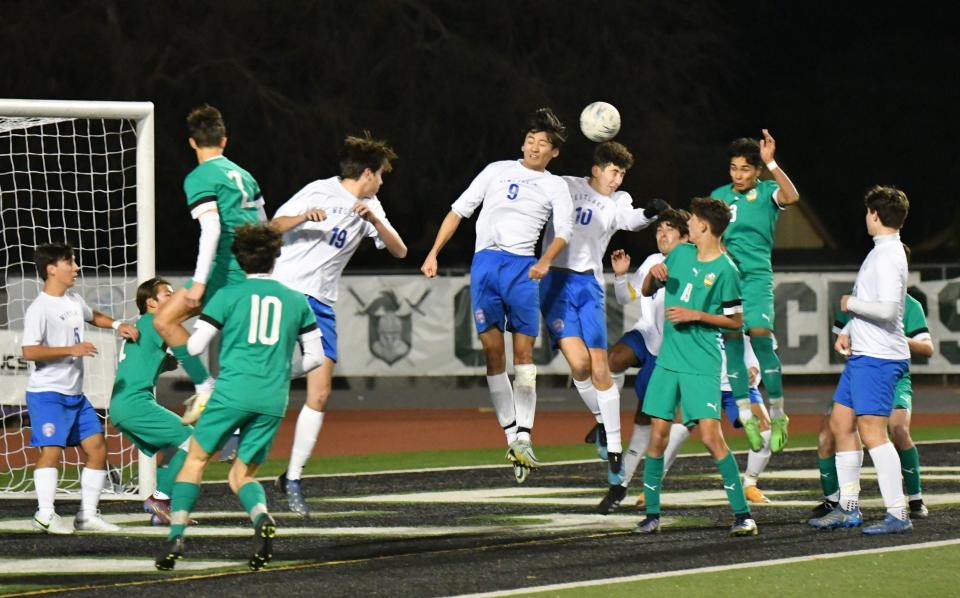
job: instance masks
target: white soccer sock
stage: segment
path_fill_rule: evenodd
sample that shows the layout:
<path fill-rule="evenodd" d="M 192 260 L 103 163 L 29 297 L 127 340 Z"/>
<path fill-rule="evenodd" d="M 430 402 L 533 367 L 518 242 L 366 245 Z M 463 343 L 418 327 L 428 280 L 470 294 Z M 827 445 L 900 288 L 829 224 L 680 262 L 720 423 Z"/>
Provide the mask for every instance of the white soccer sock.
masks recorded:
<path fill-rule="evenodd" d="M 843 451 L 836 453 L 836 460 L 837 476 L 840 489 L 840 507 L 847 511 L 857 510 L 860 487 L 860 474 L 863 458 L 863 450 Z"/>
<path fill-rule="evenodd" d="M 919 494 L 912 494 L 908 496 L 908 500 L 911 501 L 918 500 L 922 500 L 922 493 L 917 493 Z"/>
<path fill-rule="evenodd" d="M 622 392 L 625 385 L 625 372 L 621 372 L 619 373 L 611 373 L 611 377 L 618 390 Z"/>
<path fill-rule="evenodd" d="M 739 413 L 739 419 L 742 424 L 746 424 L 747 421 L 751 420 L 754 416 L 750 406 L 750 398 L 740 399 L 736 400 Z"/>
<path fill-rule="evenodd" d="M 748 454 L 747 466 L 744 474 L 743 483 L 744 487 L 757 486 L 757 480 L 766 468 L 771 457 L 770 441 L 772 433 L 771 429 L 760 432 L 763 440 L 763 445 L 760 451 L 756 452 L 750 450 Z"/>
<path fill-rule="evenodd" d="M 155 499 L 160 500 L 170 500 L 170 496 L 156 489 L 153 493 L 152 497 Z"/>
<path fill-rule="evenodd" d="M 614 384 L 608 389 L 596 391 L 598 403 L 606 435 L 608 451 L 615 453 L 623 453 L 621 434 L 620 407 L 620 393 Z"/>
<path fill-rule="evenodd" d="M 46 519 L 55 513 L 54 505 L 59 473 L 58 469 L 54 467 L 48 467 L 44 468 L 39 468 L 34 470 L 34 480 L 38 503 L 38 508 L 40 519 Z"/>
<path fill-rule="evenodd" d="M 770 417 L 774 419 L 779 419 L 785 417 L 784 404 L 784 398 L 770 398 L 769 402 L 770 404 Z"/>
<path fill-rule="evenodd" d="M 297 480 L 301 479 L 303 468 L 312 454 L 316 442 L 321 429 L 324 417 L 324 412 L 315 410 L 304 404 L 298 417 L 295 428 L 295 434 L 289 463 L 287 469 L 287 480 Z"/>
<path fill-rule="evenodd" d="M 99 501 L 107 476 L 107 471 L 92 469 L 89 467 L 84 467 L 81 473 L 81 512 L 87 515 L 92 515 L 96 514 Z"/>
<path fill-rule="evenodd" d="M 651 425 L 646 425 L 634 424 L 633 433 L 631 437 L 628 451 L 624 455 L 623 461 L 624 473 L 624 480 L 621 485 L 627 487 L 635 474 L 639 464 L 643 460 L 646 448 L 649 443 L 651 431 Z"/>
<path fill-rule="evenodd" d="M 512 388 L 508 374 L 504 372 L 497 375 L 486 377 L 490 396 L 499 422 L 504 431 L 508 445 L 516 440 L 517 430 L 513 388 Z"/>
<path fill-rule="evenodd" d="M 907 519 L 907 514 L 905 498 L 903 491 L 903 485 L 900 460 L 895 448 L 892 443 L 890 441 L 869 450 L 877 475 L 878 483 L 887 512 L 901 520 Z"/>
<path fill-rule="evenodd" d="M 668 472 L 675 460 L 683 444 L 690 435 L 690 430 L 682 424 L 674 423 L 671 427 L 669 441 L 664 453 L 664 476 Z"/>
<path fill-rule="evenodd" d="M 195 385 L 195 393 L 210 393 L 213 391 L 215 383 L 215 378 L 209 377 L 200 384 Z"/>
<path fill-rule="evenodd" d="M 582 399 L 587 407 L 594 416 L 598 423 L 602 423 L 602 418 L 598 401 L 598 391 L 594 386 L 590 377 L 582 381 L 573 379 L 573 383 Z"/>
<path fill-rule="evenodd" d="M 536 407 L 536 366 L 532 364 L 517 364 L 515 368 L 514 393 L 514 407 L 516 415 L 516 423 L 518 428 L 517 435 L 518 440 L 530 441 L 530 433 L 534 423 Z"/>

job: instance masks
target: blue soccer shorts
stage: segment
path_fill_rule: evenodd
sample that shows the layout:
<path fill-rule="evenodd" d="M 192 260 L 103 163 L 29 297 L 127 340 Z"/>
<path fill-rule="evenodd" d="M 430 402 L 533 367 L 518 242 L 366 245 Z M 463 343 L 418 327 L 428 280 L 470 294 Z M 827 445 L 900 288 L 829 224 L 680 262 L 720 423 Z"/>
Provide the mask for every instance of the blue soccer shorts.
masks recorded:
<path fill-rule="evenodd" d="M 538 283 L 528 277 L 529 269 L 537 262 L 533 256 L 521 256 L 497 250 L 482 250 L 474 255 L 471 267 L 471 280 L 470 285 L 471 301 L 476 328 L 480 334 L 492 328 L 518 333 L 533 337 L 539 336 L 540 319 Z"/>
<path fill-rule="evenodd" d="M 841 376 L 834 395 L 834 402 L 852 409 L 857 416 L 868 415 L 890 416 L 894 407 L 896 383 L 909 368 L 909 360 L 889 360 L 860 355 L 856 355 L 849 358 Z"/>
<path fill-rule="evenodd" d="M 639 406 L 642 407 L 645 394 L 655 367 L 657 357 L 648 351 L 642 334 L 636 330 L 631 330 L 624 334 L 616 343 L 623 344 L 629 347 L 633 352 L 639 364 L 639 371 L 636 377 L 634 386 Z"/>
<path fill-rule="evenodd" d="M 739 409 L 734 398 L 732 391 L 721 391 L 722 408 L 731 424 L 735 428 L 742 428 L 742 424 L 739 420 Z M 762 396 L 758 389 L 751 387 L 748 396 L 751 404 L 763 404 Z"/>
<path fill-rule="evenodd" d="M 588 348 L 607 350 L 608 344 L 604 306 L 604 294 L 592 272 L 582 273 L 560 270 L 551 270 L 540 284 L 540 305 L 553 346 L 557 347 L 560 339 L 570 337 L 581 338 Z"/>
<path fill-rule="evenodd" d="M 322 336 L 321 340 L 324 354 L 327 358 L 335 362 L 337 361 L 337 344 L 336 321 L 335 314 L 333 308 L 308 295 L 306 295 L 308 302 L 315 315 L 317 325 L 321 332 Z"/>
<path fill-rule="evenodd" d="M 34 392 L 26 391 L 26 399 L 31 425 L 31 434 L 30 445 L 34 447 L 52 446 L 67 447 L 78 446 L 82 440 L 90 436 L 103 433 L 103 428 L 97 413 L 85 395 L 66 395 L 52 391 Z"/>

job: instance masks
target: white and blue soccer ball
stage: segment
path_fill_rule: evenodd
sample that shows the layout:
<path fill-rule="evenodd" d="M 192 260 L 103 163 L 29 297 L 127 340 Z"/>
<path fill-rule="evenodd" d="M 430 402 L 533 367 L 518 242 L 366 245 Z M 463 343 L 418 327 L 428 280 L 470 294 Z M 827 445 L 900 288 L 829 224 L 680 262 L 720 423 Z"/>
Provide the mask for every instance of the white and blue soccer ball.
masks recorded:
<path fill-rule="evenodd" d="M 580 116 L 580 128 L 584 135 L 593 142 L 602 142 L 612 140 L 618 133 L 621 126 L 621 118 L 617 108 L 607 102 L 597 101 L 585 107 Z"/>

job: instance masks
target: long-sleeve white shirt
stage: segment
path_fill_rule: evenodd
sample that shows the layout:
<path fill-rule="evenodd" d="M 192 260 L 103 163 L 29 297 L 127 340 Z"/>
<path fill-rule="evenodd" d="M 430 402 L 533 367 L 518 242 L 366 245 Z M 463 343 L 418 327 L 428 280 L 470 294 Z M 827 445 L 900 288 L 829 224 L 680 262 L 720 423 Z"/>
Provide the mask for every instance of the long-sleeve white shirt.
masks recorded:
<path fill-rule="evenodd" d="M 892 303 L 898 307 L 890 319 L 875 319 L 858 313 L 848 304 L 848 308 L 854 316 L 849 323 L 848 331 L 850 336 L 852 354 L 892 360 L 907 360 L 911 357 L 903 328 L 903 318 L 908 271 L 906 257 L 899 234 L 874 236 L 875 245 L 865 259 L 857 275 L 853 295 L 858 301 L 873 304 Z"/>

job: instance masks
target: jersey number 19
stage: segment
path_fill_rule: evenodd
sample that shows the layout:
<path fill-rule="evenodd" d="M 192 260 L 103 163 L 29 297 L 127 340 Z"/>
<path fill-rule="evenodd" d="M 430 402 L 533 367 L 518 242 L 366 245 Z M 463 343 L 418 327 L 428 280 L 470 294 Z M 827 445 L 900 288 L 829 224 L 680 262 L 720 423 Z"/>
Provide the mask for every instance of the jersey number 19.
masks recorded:
<path fill-rule="evenodd" d="M 280 327 L 282 312 L 282 303 L 276 296 L 261 297 L 255 294 L 251 296 L 250 326 L 248 336 L 248 344 L 258 343 L 265 345 L 272 345 L 277 343 L 279 339 Z"/>

